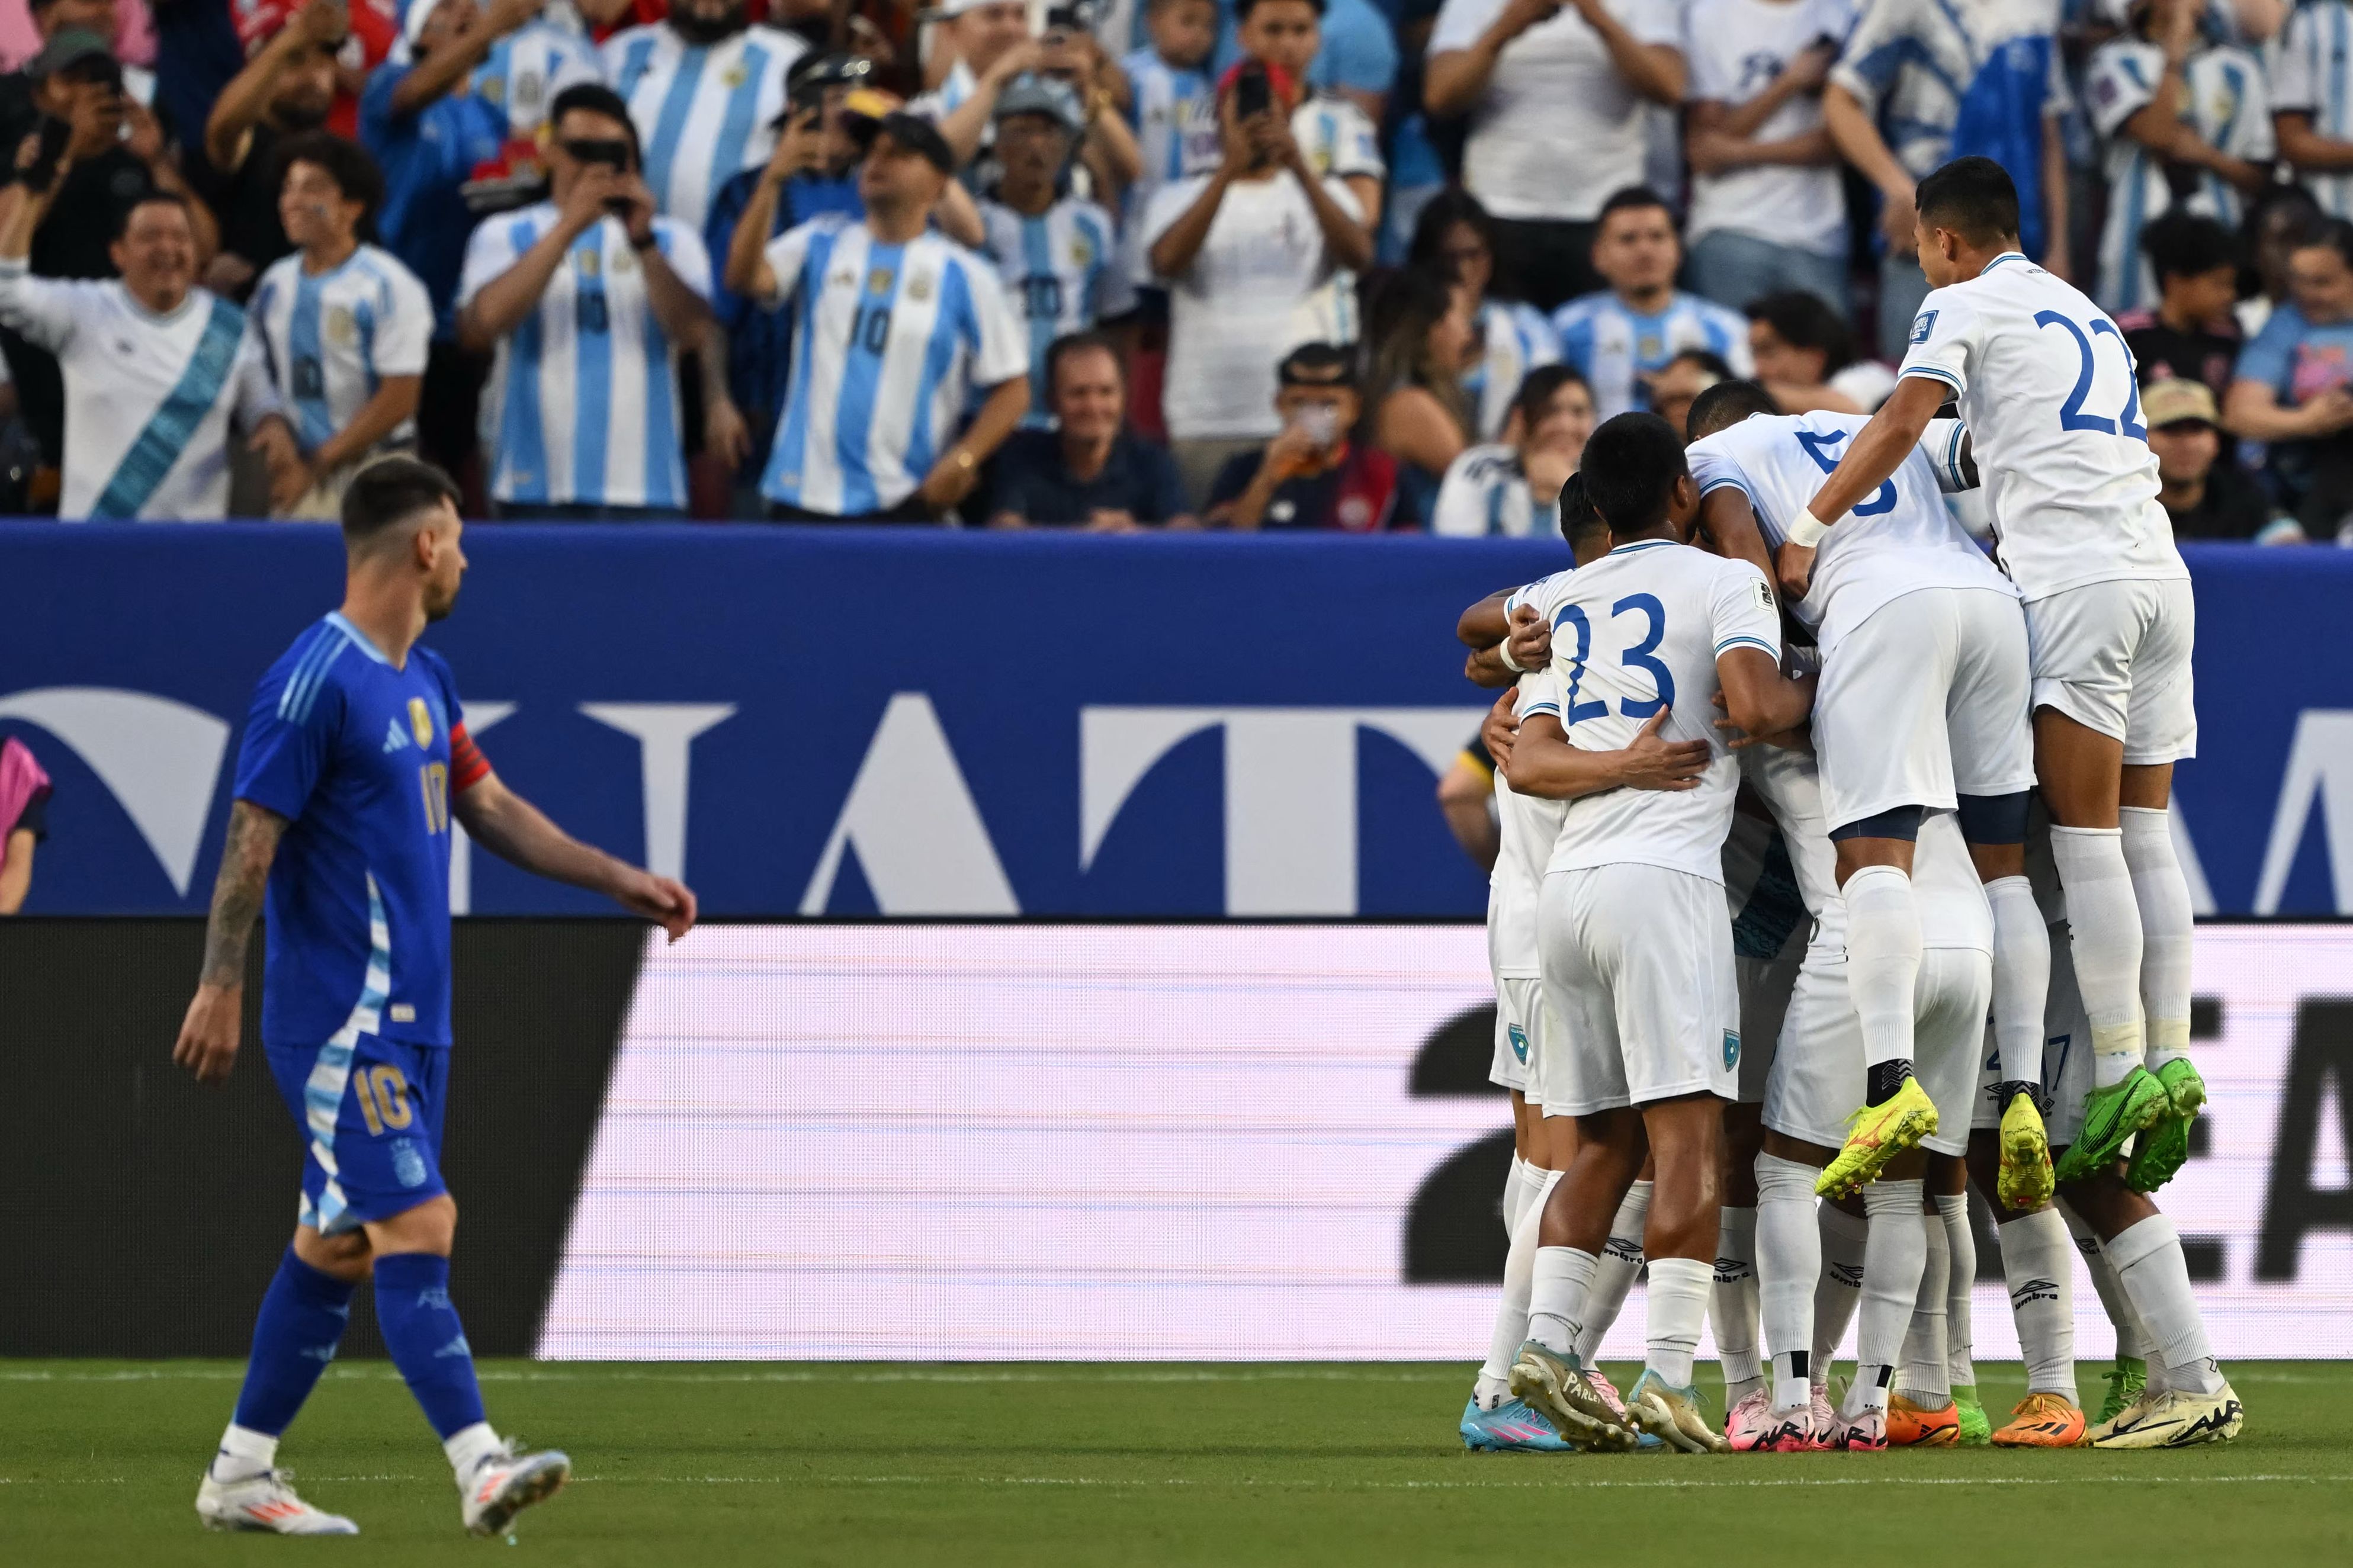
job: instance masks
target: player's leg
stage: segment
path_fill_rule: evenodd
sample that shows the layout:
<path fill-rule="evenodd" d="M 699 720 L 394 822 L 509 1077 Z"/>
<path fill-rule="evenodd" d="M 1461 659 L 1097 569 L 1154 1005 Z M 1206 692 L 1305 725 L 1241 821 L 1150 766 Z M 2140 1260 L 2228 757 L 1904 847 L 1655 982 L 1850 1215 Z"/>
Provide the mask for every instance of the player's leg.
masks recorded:
<path fill-rule="evenodd" d="M 1502 1292 L 1491 1334 L 1490 1349 L 1459 1426 L 1466 1447 L 1482 1450 L 1520 1449 L 1556 1452 L 1567 1447 L 1547 1416 L 1510 1394 L 1510 1370 L 1520 1345 L 1525 1342 L 1543 1206 L 1574 1152 L 1574 1120 L 1545 1117 L 1532 1096 L 1514 1089 L 1515 1130 L 1525 1158 L 1518 1161 L 1517 1190 L 1507 1198 L 1512 1222 Z M 1499 1017 L 1521 1037 L 1516 1047 L 1505 1047 L 1529 1090 L 1540 1092 L 1542 1043 L 1547 1031 L 1556 1036 L 1536 980 L 1510 979 L 1498 982 Z"/>
<path fill-rule="evenodd" d="M 2011 1205 L 2028 1209 L 2048 1200 L 2052 1182 L 2047 1136 L 2040 1108 L 2043 1019 L 2050 969 L 2048 924 L 2025 871 L 2025 847 L 2034 784 L 2029 650 L 2023 612 L 2007 595 L 1981 591 L 1964 595 L 1962 653 L 1947 699 L 1947 721 L 1960 827 L 1990 906 L 1993 930 L 1992 1020 L 2000 1070 L 1994 1100 L 2003 1118 L 2003 1173 Z"/>
<path fill-rule="evenodd" d="M 1764 1142 L 1763 1101 L 1800 966 L 1798 955 L 1766 959 L 1736 956 L 1741 1038 L 1736 1101 L 1725 1106 L 1723 1195 L 1710 1325 L 1719 1355 L 1727 1414 L 1752 1401 L 1760 1418 L 1767 1408 L 1759 1331 L 1759 1281 L 1756 1264 L 1758 1194 L 1755 1166 Z M 1798 921 L 1783 946 L 1794 946 L 1803 921 Z"/>
<path fill-rule="evenodd" d="M 2196 729 L 2190 656 L 2194 635 L 2194 603 L 2188 581 L 2158 584 L 2158 614 L 2136 657 L 2120 794 L 2120 830 L 2144 937 L 2140 984 L 2147 1030 L 2146 1065 L 2166 1092 L 2168 1105 L 2137 1143 L 2126 1181 L 2137 1191 L 2153 1192 L 2174 1175 L 2189 1157 L 2189 1125 L 2206 1099 L 2205 1086 L 2188 1058 L 2194 924 L 2189 889 L 2173 844 L 2168 813 L 2172 764 L 2195 755 Z"/>
<path fill-rule="evenodd" d="M 1927 1194 L 1924 1205 L 1925 1266 L 1902 1350 L 1889 1406 L 1890 1446 L 1947 1446 L 1958 1440 L 1959 1415 L 1950 1380 L 1948 1318 L 1951 1257 L 1949 1243 L 1935 1205 L 1938 1184 L 1960 1162 L 1945 1155 L 1931 1154 L 1923 1185 Z"/>
<path fill-rule="evenodd" d="M 1853 1192 L 1875 1178 L 1884 1163 L 1934 1128 L 1934 1110 L 1911 1080 L 1915 1070 L 1915 1002 L 1923 944 L 1913 874 L 1915 847 L 1924 810 L 1948 808 L 1955 803 L 1945 702 L 1959 658 L 1959 591 L 1926 588 L 1891 601 L 1846 634 L 1823 670 L 1814 722 L 1825 816 L 1836 851 L 1836 876 L 1846 909 L 1849 989 L 1862 1032 L 1866 1076 L 1864 1106 L 1826 1176 L 1825 1192 Z"/>
<path fill-rule="evenodd" d="M 457 1212 L 439 1172 L 438 1156 L 446 1100 L 448 1050 L 360 1037 L 352 1079 L 370 1136 L 353 1140 L 341 1152 L 353 1212 L 364 1223 L 374 1260 L 377 1322 L 389 1355 L 443 1445 L 460 1490 L 462 1521 L 474 1533 L 497 1533 L 522 1508 L 554 1495 L 569 1477 L 569 1459 L 560 1453 L 522 1454 L 487 1422 L 471 1352 L 448 1289 Z"/>
<path fill-rule="evenodd" d="M 2093 1425 L 2108 1423 L 2139 1399 L 2149 1383 L 2147 1340 L 2114 1267 L 2094 1229 L 2067 1204 L 2058 1205 L 2093 1280 L 2103 1308 L 2116 1331 L 2116 1352 L 2110 1371 L 2103 1376 L 2108 1389 Z M 2158 1383 L 2160 1393 L 2164 1387 L 2160 1366 Z"/>
<path fill-rule="evenodd" d="M 1574 1152 L 1539 1212 L 1538 1247 L 1533 1261 L 1527 1338 L 1512 1363 L 1511 1392 L 1548 1415 L 1563 1436 L 1585 1447 L 1630 1447 L 1634 1436 L 1587 1377 L 1576 1351 L 1600 1251 L 1609 1236 L 1609 1220 L 1648 1153 L 1639 1118 L 1629 1110 L 1619 1051 L 1606 952 L 1596 957 L 1588 943 L 1592 917 L 1602 897 L 1595 885 L 1598 872 L 1587 870 L 1547 875 L 1538 901 L 1544 997 L 1562 1027 L 1561 1047 L 1542 1054 L 1539 1093 L 1551 1119 L 1577 1118 Z"/>
<path fill-rule="evenodd" d="M 2148 1336 L 2152 1364 L 2162 1367 L 2162 1390 L 2149 1393 L 2089 1433 L 2091 1444 L 2100 1447 L 2176 1447 L 2229 1440 L 2240 1432 L 2243 1415 L 2240 1401 L 2215 1362 L 2190 1285 L 2185 1256 L 2171 1222 L 2111 1167 L 2080 1182 L 2063 1184 L 2062 1196 L 2095 1232 L 2134 1313 Z"/>
<path fill-rule="evenodd" d="M 2077 977 L 2091 1028 L 2094 1089 L 2068 1165 L 2055 1172 L 2063 1181 L 2105 1163 L 2168 1107 L 2163 1088 L 2145 1070 L 2140 989 L 2144 936 L 2120 827 L 2121 790 L 2135 652 L 2154 616 L 2154 584 L 2121 582 L 2093 584 L 2054 595 L 2026 606 L 2033 644 L 2035 759 L 2041 796 L 2052 817 L 2051 844 L 2072 935 Z"/>
<path fill-rule="evenodd" d="M 1702 1091 L 1643 1105 L 1641 1114 L 1657 1162 L 1658 1178 L 1644 1243 L 1648 1258 L 1647 1345 L 1643 1372 L 1627 1396 L 1628 1414 L 1638 1428 L 1675 1448 L 1689 1452 L 1729 1452 L 1730 1445 L 1700 1409 L 1693 1364 L 1712 1291 L 1720 1226 L 1722 1102 L 1713 1092 Z"/>
<path fill-rule="evenodd" d="M 196 1510 L 208 1528 L 291 1533 L 356 1533 L 351 1521 L 313 1509 L 296 1495 L 275 1468 L 279 1442 L 335 1354 L 348 1320 L 350 1301 L 369 1267 L 366 1239 L 343 1215 L 343 1195 L 332 1174 L 337 1140 L 364 1134 L 364 1125 L 345 1091 L 352 1046 L 343 1039 L 308 1050 L 271 1047 L 266 1052 L 273 1079 L 307 1138 L 300 1221 L 257 1317 L 248 1364 L 233 1416 L 200 1487 Z M 323 1235 L 319 1213 L 322 1200 L 339 1224 Z M 320 1125 L 312 1125 L 310 1110 L 314 1092 L 322 1110 Z"/>
<path fill-rule="evenodd" d="M 1968 1172 L 1965 1159 L 1932 1157 L 1928 1186 L 1931 1204 L 1949 1262 L 1944 1321 L 1947 1345 L 1947 1384 L 1951 1390 L 1958 1418 L 1958 1442 L 1965 1446 L 1982 1446 L 1989 1441 L 1991 1427 L 1978 1395 L 1973 1362 L 1972 1293 L 1979 1263 L 1968 1204 Z"/>
<path fill-rule="evenodd" d="M 2000 1156 L 1997 1135 L 1980 1131 L 1972 1133 L 1968 1156 L 1970 1179 L 1990 1208 L 1996 1223 L 2012 1312 L 2027 1374 L 2028 1393 L 2013 1408 L 2009 1422 L 1992 1434 L 1990 1441 L 2001 1447 L 2073 1447 L 2081 1440 L 2086 1423 L 2075 1394 L 2071 1246 L 2065 1225 L 2052 1205 L 2023 1212 L 2009 1209 L 1999 1197 Z"/>

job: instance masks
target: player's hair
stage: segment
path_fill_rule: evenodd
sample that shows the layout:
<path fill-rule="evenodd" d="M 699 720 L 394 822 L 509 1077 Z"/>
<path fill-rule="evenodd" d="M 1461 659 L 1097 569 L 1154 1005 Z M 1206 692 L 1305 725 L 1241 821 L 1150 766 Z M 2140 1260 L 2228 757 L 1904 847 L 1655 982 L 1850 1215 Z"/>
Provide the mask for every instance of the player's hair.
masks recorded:
<path fill-rule="evenodd" d="M 1915 207 L 1923 225 L 1955 232 L 1970 244 L 1980 248 L 2017 238 L 2020 232 L 2020 205 L 2016 188 L 2009 174 L 1990 158 L 1973 154 L 1948 162 L 1917 184 Z"/>
<path fill-rule="evenodd" d="M 121 241 L 126 237 L 132 219 L 138 210 L 146 206 L 157 205 L 176 206 L 194 222 L 194 209 L 188 197 L 178 192 L 152 187 L 137 198 L 121 205 L 117 211 L 111 236 L 112 241 Z"/>
<path fill-rule="evenodd" d="M 367 465 L 355 474 L 345 489 L 341 507 L 342 530 L 347 548 L 356 552 L 371 547 L 393 531 L 427 512 L 437 511 L 443 502 L 460 505 L 459 489 L 439 468 L 411 456 L 388 456 Z"/>
<path fill-rule="evenodd" d="M 1709 350 L 1693 347 L 1683 349 L 1672 355 L 1666 364 L 1691 363 L 1719 382 L 1736 378 L 1736 373 L 1723 356 Z"/>
<path fill-rule="evenodd" d="M 1097 351 L 1109 354 L 1124 388 L 1125 384 L 1125 367 L 1122 362 L 1116 346 L 1107 335 L 1099 331 L 1088 331 L 1058 336 L 1047 348 L 1044 363 L 1044 382 L 1050 398 L 1057 388 L 1060 369 L 1064 360 L 1073 354 Z"/>
<path fill-rule="evenodd" d="M 2149 223 L 2141 234 L 2140 246 L 2152 268 L 2160 290 L 2168 277 L 2194 277 L 2225 268 L 2235 268 L 2241 263 L 2241 247 L 2235 236 L 2214 219 L 2176 209 Z"/>
<path fill-rule="evenodd" d="M 589 111 L 617 121 L 624 129 L 626 139 L 629 144 L 632 168 L 642 168 L 643 153 L 639 138 L 626 100 L 616 90 L 601 82 L 577 82 L 558 92 L 549 110 L 546 122 L 551 132 L 561 123 L 565 115 L 574 111 Z"/>
<path fill-rule="evenodd" d="M 1694 441 L 1737 424 L 1756 415 L 1772 415 L 1780 412 L 1771 395 L 1759 383 L 1734 378 L 1724 380 L 1700 393 L 1692 402 L 1686 419 L 1688 439 Z"/>
<path fill-rule="evenodd" d="M 2327 247 L 2337 252 L 2348 268 L 2353 268 L 2353 222 L 2332 217 L 2322 220 L 2307 231 L 2298 234 L 2295 241 L 2295 248 Z"/>
<path fill-rule="evenodd" d="M 1672 223 L 1673 210 L 1670 203 L 1655 190 L 1642 184 L 1620 188 L 1608 196 L 1596 216 L 1595 231 L 1597 235 L 1613 215 L 1621 211 L 1655 208 L 1666 212 Z"/>
<path fill-rule="evenodd" d="M 312 131 L 288 139 L 278 150 L 276 184 L 281 190 L 287 174 L 296 163 L 309 163 L 325 171 L 345 200 L 357 200 L 364 205 L 358 227 L 365 235 L 381 205 L 385 192 L 384 178 L 375 160 L 357 142 L 324 131 Z"/>
<path fill-rule="evenodd" d="M 1590 502 L 1616 536 L 1632 536 L 1655 527 L 1666 518 L 1674 483 L 1688 473 L 1682 438 L 1665 420 L 1651 413 L 1629 412 L 1604 422 L 1588 439 L 1580 466 Z"/>
<path fill-rule="evenodd" d="M 1764 322 L 1780 340 L 1797 349 L 1819 351 L 1824 355 L 1824 374 L 1828 376 L 1853 363 L 1852 333 L 1843 316 L 1819 295 L 1805 289 L 1786 289 L 1755 298 L 1743 310 L 1749 321 Z"/>
<path fill-rule="evenodd" d="M 1595 533 L 1606 531 L 1608 526 L 1592 504 L 1584 472 L 1580 471 L 1570 475 L 1564 483 L 1556 502 L 1559 531 L 1574 552 Z"/>
<path fill-rule="evenodd" d="M 1237 25 L 1246 20 L 1261 0 L 1237 0 L 1235 10 Z M 1313 9 L 1320 20 L 1325 15 L 1327 0 L 1301 0 Z"/>
<path fill-rule="evenodd" d="M 1512 409 L 1520 416 L 1524 428 L 1532 426 L 1546 414 L 1554 398 L 1562 388 L 1572 384 L 1585 388 L 1590 395 L 1590 385 L 1586 377 L 1574 368 L 1566 364 L 1555 363 L 1537 367 L 1527 374 L 1514 395 Z"/>

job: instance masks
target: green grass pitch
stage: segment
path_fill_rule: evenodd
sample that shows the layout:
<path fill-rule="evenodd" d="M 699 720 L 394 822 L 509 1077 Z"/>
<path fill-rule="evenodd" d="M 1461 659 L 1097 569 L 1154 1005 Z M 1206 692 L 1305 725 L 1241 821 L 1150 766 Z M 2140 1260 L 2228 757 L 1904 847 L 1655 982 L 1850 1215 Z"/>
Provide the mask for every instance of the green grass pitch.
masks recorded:
<path fill-rule="evenodd" d="M 2248 1363 L 2230 1368 L 2249 1411 L 2246 1436 L 2230 1447 L 2163 1454 L 1962 1451 L 1788 1457 L 1467 1456 L 1453 1431 L 1471 1378 L 1468 1365 L 485 1364 L 485 1395 L 500 1427 L 575 1457 L 576 1483 L 521 1520 L 515 1546 L 465 1538 L 442 1456 L 388 1364 L 334 1367 L 280 1452 L 307 1498 L 359 1521 L 360 1540 L 309 1542 L 205 1534 L 191 1510 L 196 1479 L 233 1401 L 238 1367 L 220 1363 L 0 1363 L 0 1561 L 13 1564 L 434 1563 L 493 1557 L 509 1563 L 721 1568 L 742 1564 L 1429 1563 L 1823 1563 L 2253 1564 L 2265 1568 L 2353 1563 L 2353 1363 Z M 1984 1368 L 1986 1404 L 2006 1405 L 2022 1391 L 2015 1363 Z M 2083 1390 L 2096 1397 L 2098 1367 L 2084 1364 Z"/>

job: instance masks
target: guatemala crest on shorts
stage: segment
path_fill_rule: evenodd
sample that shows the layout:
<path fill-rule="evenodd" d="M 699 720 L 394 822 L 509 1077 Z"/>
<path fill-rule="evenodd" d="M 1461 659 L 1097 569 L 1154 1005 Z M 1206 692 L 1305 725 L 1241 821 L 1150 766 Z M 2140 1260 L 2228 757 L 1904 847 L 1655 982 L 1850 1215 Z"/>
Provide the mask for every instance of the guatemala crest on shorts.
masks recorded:
<path fill-rule="evenodd" d="M 1738 1030 L 1725 1029 L 1722 1034 L 1723 1062 L 1725 1069 L 1732 1069 L 1737 1066 L 1741 1048 L 1741 1037 Z"/>
<path fill-rule="evenodd" d="M 1528 1045 L 1526 1034 L 1519 1024 L 1507 1025 L 1508 1040 L 1515 1058 L 1524 1067 L 1528 1058 Z"/>

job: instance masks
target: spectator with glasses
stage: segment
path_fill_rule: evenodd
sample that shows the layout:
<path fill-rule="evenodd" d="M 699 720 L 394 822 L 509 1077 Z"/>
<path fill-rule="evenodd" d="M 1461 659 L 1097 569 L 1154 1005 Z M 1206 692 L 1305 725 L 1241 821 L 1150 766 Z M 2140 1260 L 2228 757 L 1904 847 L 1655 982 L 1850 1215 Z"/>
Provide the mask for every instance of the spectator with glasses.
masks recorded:
<path fill-rule="evenodd" d="M 1519 302 L 1509 291 L 1510 279 L 1497 279 L 1493 220 L 1475 196 L 1452 187 L 1426 203 L 1417 219 L 1408 257 L 1409 265 L 1450 278 L 1467 296 L 1472 314 L 1473 342 L 1468 366 L 1460 378 L 1462 388 L 1474 405 L 1478 438 L 1500 439 L 1524 378 L 1535 368 L 1558 362 L 1560 348 L 1548 319 L 1533 306 Z"/>
<path fill-rule="evenodd" d="M 656 213 L 653 194 L 638 174 L 638 148 L 626 103 L 610 88 L 581 83 L 560 94 L 551 112 L 550 199 L 483 223 L 470 243 L 459 294 L 460 340 L 470 351 L 497 353 L 486 393 L 492 498 L 504 516 L 620 520 L 681 515 L 688 503 L 679 376 L 679 355 L 701 343 L 710 321 L 711 268 L 696 228 Z"/>

